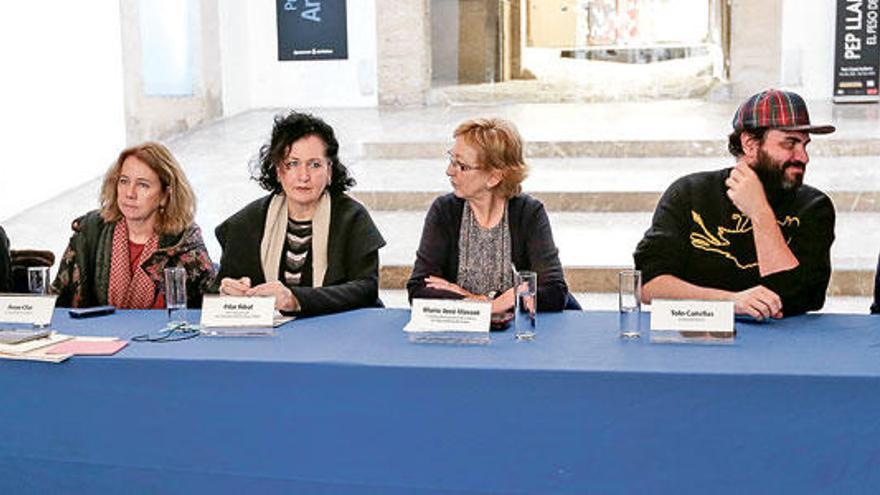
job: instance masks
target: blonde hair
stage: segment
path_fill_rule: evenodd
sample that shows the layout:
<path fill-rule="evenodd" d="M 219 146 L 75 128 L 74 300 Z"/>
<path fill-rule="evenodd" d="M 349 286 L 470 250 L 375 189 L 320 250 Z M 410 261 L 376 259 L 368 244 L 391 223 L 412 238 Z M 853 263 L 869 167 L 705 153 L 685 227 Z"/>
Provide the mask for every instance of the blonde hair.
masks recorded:
<path fill-rule="evenodd" d="M 477 159 L 479 165 L 491 170 L 499 170 L 502 174 L 501 182 L 496 186 L 498 193 L 507 199 L 520 193 L 522 189 L 521 184 L 527 176 L 528 169 L 523 156 L 523 144 L 519 133 L 513 123 L 503 119 L 495 118 L 480 118 L 465 121 L 456 128 L 453 135 L 456 138 L 460 137 L 469 145 L 477 149 Z"/>
<path fill-rule="evenodd" d="M 167 194 L 167 201 L 157 212 L 156 232 L 161 235 L 176 235 L 182 232 L 193 223 L 196 205 L 195 195 L 179 163 L 165 146 L 157 142 L 146 142 L 141 144 L 127 148 L 120 153 L 118 158 L 105 174 L 100 195 L 101 215 L 106 222 L 114 222 L 120 220 L 123 216 L 118 206 L 117 197 L 117 185 L 123 163 L 128 157 L 135 156 L 149 167 L 159 178 L 163 192 Z"/>

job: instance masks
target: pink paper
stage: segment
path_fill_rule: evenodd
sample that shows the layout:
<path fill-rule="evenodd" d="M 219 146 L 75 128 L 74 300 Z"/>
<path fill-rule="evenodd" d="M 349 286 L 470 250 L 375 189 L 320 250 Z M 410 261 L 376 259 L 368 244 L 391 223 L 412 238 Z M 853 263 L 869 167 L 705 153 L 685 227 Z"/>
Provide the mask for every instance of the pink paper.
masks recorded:
<path fill-rule="evenodd" d="M 50 354 L 96 355 L 113 355 L 129 343 L 123 340 L 105 341 L 82 341 L 73 339 L 54 345 L 45 351 Z"/>

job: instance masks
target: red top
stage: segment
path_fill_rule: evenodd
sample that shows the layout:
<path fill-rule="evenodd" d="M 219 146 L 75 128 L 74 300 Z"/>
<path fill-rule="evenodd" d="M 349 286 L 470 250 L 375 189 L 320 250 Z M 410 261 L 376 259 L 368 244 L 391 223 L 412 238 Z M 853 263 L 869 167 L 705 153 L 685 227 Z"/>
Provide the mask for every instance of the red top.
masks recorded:
<path fill-rule="evenodd" d="M 133 242 L 129 240 L 129 253 L 130 269 L 130 273 L 134 274 L 138 267 L 138 260 L 146 244 L 138 244 Z"/>
<path fill-rule="evenodd" d="M 128 247 L 129 245 L 129 257 L 131 273 L 133 274 L 139 267 L 138 260 L 146 244 L 138 244 L 129 240 Z M 165 305 L 164 292 L 160 291 L 155 300 L 152 306 L 152 309 L 164 309 Z"/>

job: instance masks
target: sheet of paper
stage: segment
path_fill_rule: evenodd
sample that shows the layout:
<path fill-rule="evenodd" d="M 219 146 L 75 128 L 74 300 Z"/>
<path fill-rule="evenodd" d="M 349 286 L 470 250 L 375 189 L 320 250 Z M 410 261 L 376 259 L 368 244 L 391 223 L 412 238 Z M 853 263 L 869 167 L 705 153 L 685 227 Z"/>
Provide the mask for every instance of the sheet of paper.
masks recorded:
<path fill-rule="evenodd" d="M 52 333 L 49 337 L 34 340 L 18 344 L 0 344 L 0 353 L 8 355 L 24 354 L 69 340 L 73 338 L 73 336 L 56 333 Z"/>
<path fill-rule="evenodd" d="M 76 337 L 76 338 L 46 348 L 44 352 L 48 354 L 94 355 L 112 355 L 128 345 L 128 342 L 123 340 L 96 340 Z"/>
<path fill-rule="evenodd" d="M 272 326 L 275 328 L 279 327 L 297 318 L 294 316 L 286 316 L 281 314 L 280 312 L 276 312 L 273 318 L 273 322 Z"/>
<path fill-rule="evenodd" d="M 21 354 L 8 354 L 0 353 L 0 359 L 18 360 L 37 361 L 42 362 L 59 363 L 65 361 L 72 356 L 69 354 L 45 354 L 37 351 L 33 353 Z"/>

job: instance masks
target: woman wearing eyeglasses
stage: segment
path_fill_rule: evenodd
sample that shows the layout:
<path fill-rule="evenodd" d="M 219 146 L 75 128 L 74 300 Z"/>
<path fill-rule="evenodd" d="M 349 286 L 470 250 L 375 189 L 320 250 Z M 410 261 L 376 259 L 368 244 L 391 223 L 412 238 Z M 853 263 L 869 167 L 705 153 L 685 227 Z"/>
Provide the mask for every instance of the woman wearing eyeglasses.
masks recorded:
<path fill-rule="evenodd" d="M 409 298 L 433 298 L 491 300 L 494 314 L 509 312 L 514 306 L 513 269 L 538 272 L 538 311 L 557 311 L 578 307 L 576 301 L 570 297 L 553 239 L 548 216 L 541 202 L 521 192 L 521 184 L 527 174 L 522 141 L 513 124 L 502 119 L 476 119 L 463 122 L 454 132 L 455 143 L 450 151 L 446 172 L 453 189 L 452 193 L 437 198 L 430 208 L 425 221 L 412 275 L 407 284 Z"/>
<path fill-rule="evenodd" d="M 239 296 L 275 296 L 276 308 L 284 312 L 306 315 L 323 314 L 371 306 L 381 306 L 378 296 L 378 252 L 385 242 L 366 209 L 344 192 L 356 183 L 338 157 L 339 145 L 332 128 L 322 120 L 309 114 L 293 112 L 276 118 L 270 141 L 261 148 L 254 172 L 255 178 L 270 194 L 249 204 L 217 227 L 216 235 L 223 250 L 217 288 L 221 294 Z"/>

